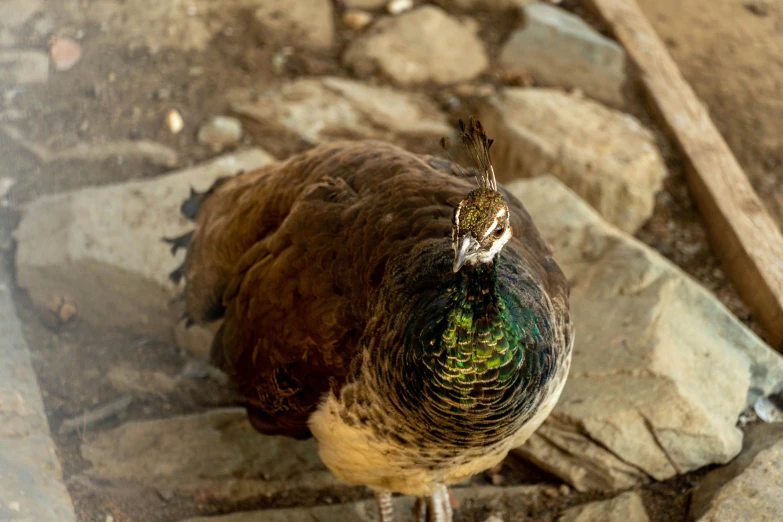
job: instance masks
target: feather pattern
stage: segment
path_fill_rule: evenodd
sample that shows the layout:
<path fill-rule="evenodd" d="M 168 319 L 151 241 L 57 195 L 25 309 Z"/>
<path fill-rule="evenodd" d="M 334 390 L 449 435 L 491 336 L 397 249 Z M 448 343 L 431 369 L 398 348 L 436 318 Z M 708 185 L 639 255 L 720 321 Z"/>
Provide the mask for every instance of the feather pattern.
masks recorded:
<path fill-rule="evenodd" d="M 462 126 L 462 141 L 476 163 L 476 170 L 463 171 L 446 159 L 414 155 L 390 144 L 372 141 L 331 143 L 270 166 L 223 180 L 186 210 L 195 216 L 196 230 L 189 236 L 183 274 L 188 315 L 200 323 L 223 318 L 211 355 L 249 402 L 248 413 L 255 427 L 265 433 L 307 438 L 315 432 L 325 462 L 340 477 L 358 483 L 421 494 L 431 486 L 461 480 L 461 474 L 501 458 L 520 434 L 541 422 L 561 390 L 567 372 L 572 341 L 567 282 L 522 204 L 497 184 L 488 153 L 491 144 L 477 120 Z M 508 242 L 492 262 L 452 271 L 454 211 L 472 190 L 472 176 L 480 177 L 483 191 L 497 191 L 508 205 Z M 378 450 L 372 459 L 345 441 L 348 436 Z"/>

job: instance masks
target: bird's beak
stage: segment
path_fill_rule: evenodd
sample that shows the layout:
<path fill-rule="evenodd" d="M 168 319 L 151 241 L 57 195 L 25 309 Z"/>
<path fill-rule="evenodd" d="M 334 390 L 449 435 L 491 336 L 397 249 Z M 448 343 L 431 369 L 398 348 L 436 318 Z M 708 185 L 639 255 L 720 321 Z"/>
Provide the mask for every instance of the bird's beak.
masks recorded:
<path fill-rule="evenodd" d="M 453 272 L 457 273 L 465 263 L 468 253 L 478 244 L 471 234 L 468 234 L 463 237 L 456 250 L 453 265 Z"/>

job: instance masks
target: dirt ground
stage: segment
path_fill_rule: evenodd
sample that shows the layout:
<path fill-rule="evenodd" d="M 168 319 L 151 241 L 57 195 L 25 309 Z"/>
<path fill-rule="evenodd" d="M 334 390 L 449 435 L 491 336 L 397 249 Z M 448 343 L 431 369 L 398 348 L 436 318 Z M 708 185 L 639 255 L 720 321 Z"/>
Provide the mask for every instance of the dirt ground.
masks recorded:
<path fill-rule="evenodd" d="M 116 41 L 95 23 L 64 23 L 57 33 L 72 36 L 82 30 L 83 55 L 77 69 L 55 75 L 56 81 L 4 95 L 0 102 L 29 115 L 13 123 L 28 140 L 56 149 L 84 141 L 96 145 L 118 139 L 150 139 L 176 149 L 181 167 L 199 162 L 215 154 L 196 140 L 197 127 L 211 116 L 228 112 L 224 94 L 231 87 L 271 88 L 297 76 L 313 74 L 349 75 L 339 62 L 342 42 L 329 52 L 318 54 L 295 52 L 282 72 L 274 74 L 269 65 L 284 44 L 259 39 L 246 11 L 226 8 L 219 15 L 230 22 L 231 31 L 219 31 L 204 50 L 162 49 L 158 52 Z M 774 0 L 749 2 L 738 0 L 639 0 L 649 17 L 666 41 L 689 81 L 710 108 L 711 114 L 776 219 L 783 225 L 783 4 Z M 102 428 L 126 421 L 195 411 L 233 403 L 229 391 L 207 375 L 187 371 L 189 361 L 177 347 L 124 333 L 95 330 L 77 322 L 56 328 L 19 293 L 18 302 L 54 434 L 63 420 L 120 396 L 104 377 L 108 368 L 124 363 L 138 369 L 155 369 L 173 376 L 187 376 L 170 396 L 144 398 Z M 54 436 L 80 522 L 104 522 L 109 513 L 115 521 L 169 522 L 196 515 L 223 513 L 239 508 L 280 507 L 367 498 L 367 491 L 355 487 L 308 497 L 273 498 L 243 506 L 216 505 L 177 495 L 165 498 L 155 492 L 110 483 L 98 488 L 73 479 L 88 465 L 79 457 L 79 435 Z M 685 188 L 681 161 L 665 143 L 664 150 L 672 175 L 657 200 L 656 214 L 637 236 L 675 262 L 718 295 L 740 319 L 764 335 L 723 274 L 706 241 L 704 230 Z M 65 162 L 45 163 L 0 132 L 2 169 L 18 180 L 11 196 L 18 206 L 40 196 L 93 185 L 157 176 L 170 169 L 142 161 Z M 643 497 L 652 521 L 686 520 L 688 492 L 706 471 L 701 471 L 644 488 Z M 248 123 L 242 145 L 259 145 L 281 159 L 306 148 L 307 144 Z M 493 56 L 518 20 L 482 11 L 476 15 Z M 543 500 L 510 520 L 550 520 L 565 507 L 594 497 L 573 494 Z M 504 485 L 558 481 L 511 459 L 496 473 Z M 443 103 L 453 120 L 470 110 L 471 99 L 444 89 L 424 86 L 420 89 Z M 0 208 L 0 250 L 6 263 L 12 263 L 13 247 L 3 240 L 19 218 L 15 211 Z M 162 124 L 165 113 L 174 107 L 184 116 L 185 130 L 174 136 Z M 49 42 L 32 20 L 25 29 L 27 47 L 46 49 Z M 47 1 L 54 20 L 69 20 L 65 2 Z M 483 521 L 488 513 L 462 512 L 457 520 Z M 489 73 L 481 80 L 498 84 L 516 81 Z M 421 152 L 437 152 L 437 144 L 409 144 Z M 490 473 L 476 479 L 479 484 L 497 481 Z M 580 13 L 577 1 L 565 1 L 566 7 Z M 634 111 L 646 121 L 651 121 L 639 104 Z M 348 36 L 341 32 L 337 41 L 344 42 Z"/>

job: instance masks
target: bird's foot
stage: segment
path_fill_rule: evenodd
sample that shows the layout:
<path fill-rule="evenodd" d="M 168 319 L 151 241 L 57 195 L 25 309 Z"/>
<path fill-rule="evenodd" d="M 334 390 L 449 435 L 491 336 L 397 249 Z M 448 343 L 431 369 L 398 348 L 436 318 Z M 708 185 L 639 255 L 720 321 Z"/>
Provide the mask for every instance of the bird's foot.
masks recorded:
<path fill-rule="evenodd" d="M 453 516 L 453 512 L 447 487 L 443 486 L 431 496 L 427 497 L 418 497 L 414 505 L 413 512 L 415 522 L 452 522 Z"/>
<path fill-rule="evenodd" d="M 392 498 L 392 493 L 389 491 L 376 491 L 375 496 L 377 504 L 378 516 L 379 522 L 394 522 Z"/>

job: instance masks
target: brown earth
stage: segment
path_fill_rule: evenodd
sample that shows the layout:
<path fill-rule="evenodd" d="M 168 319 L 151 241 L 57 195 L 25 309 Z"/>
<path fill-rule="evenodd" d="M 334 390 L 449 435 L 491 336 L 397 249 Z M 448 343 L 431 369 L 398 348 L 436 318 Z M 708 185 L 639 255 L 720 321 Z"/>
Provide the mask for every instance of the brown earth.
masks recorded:
<path fill-rule="evenodd" d="M 76 69 L 53 75 L 48 84 L 5 96 L 0 103 L 28 113 L 27 119 L 12 122 L 30 140 L 56 149 L 84 140 L 97 146 L 111 139 L 151 139 L 176 149 L 183 167 L 214 155 L 194 138 L 199 124 L 228 108 L 223 95 L 229 87 L 271 88 L 293 77 L 310 74 L 350 75 L 340 65 L 338 53 L 350 35 L 342 28 L 334 50 L 317 55 L 296 51 L 283 71 L 274 74 L 270 66 L 282 43 L 260 39 L 245 10 L 225 8 L 218 15 L 232 30 L 218 32 L 203 50 L 165 48 L 156 53 L 105 34 L 97 24 L 82 17 L 96 2 L 47 0 L 45 9 L 58 34 L 73 35 L 81 28 L 84 54 Z M 708 105 L 715 120 L 779 224 L 783 218 L 783 3 L 721 0 L 639 0 L 652 22 L 666 41 L 689 81 Z M 175 347 L 125 333 L 94 330 L 78 322 L 62 327 L 49 327 L 23 294 L 17 300 L 52 427 L 55 433 L 62 420 L 120 396 L 105 379 L 106 369 L 119 363 L 179 375 L 188 361 Z M 658 200 L 656 214 L 638 235 L 714 291 L 745 323 L 760 331 L 728 282 L 708 246 L 700 219 L 688 197 L 678 157 L 663 145 L 672 174 Z M 213 514 L 238 509 L 318 504 L 367 497 L 367 491 L 353 488 L 306 497 L 271 498 L 244 506 L 215 505 L 179 496 L 163 498 L 155 492 L 127 487 L 92 488 L 71 480 L 68 484 L 80 521 L 104 521 L 110 513 L 116 521 L 172 521 L 199 514 Z M 3 170 L 18 180 L 11 195 L 18 205 L 48 193 L 159 175 L 167 169 L 141 161 L 65 162 L 45 164 L 0 132 L 0 156 Z M 230 394 L 216 382 L 196 378 L 168 397 L 139 398 L 124 414 L 101 427 L 111 427 L 122 421 L 171 415 L 231 403 Z M 644 488 L 643 498 L 653 521 L 686 520 L 688 492 L 704 471 Z M 249 124 L 242 145 L 259 145 L 281 158 L 306 148 L 305 144 Z M 493 57 L 517 20 L 502 13 L 475 12 Z M 594 497 L 574 494 L 552 498 L 514 515 L 511 520 L 552 520 L 561 509 Z M 478 484 L 501 480 L 506 485 L 555 480 L 510 459 L 498 473 L 477 477 Z M 79 435 L 55 436 L 67 481 L 88 465 L 78 456 Z M 469 96 L 432 86 L 419 88 L 439 101 L 454 119 L 470 109 Z M 23 47 L 47 49 L 47 37 L 37 27 L 40 16 L 25 24 Z M 0 209 L 0 250 L 9 264 L 13 253 L 2 240 L 18 219 L 16 212 Z M 176 107 L 186 120 L 184 132 L 173 136 L 162 124 L 166 111 Z M 483 521 L 489 513 L 462 512 L 458 520 Z M 497 83 L 519 81 L 488 74 L 482 80 Z M 410 144 L 421 150 L 436 151 L 438 144 Z M 632 112 L 650 121 L 640 104 Z M 566 8 L 581 12 L 576 2 L 566 1 Z"/>

